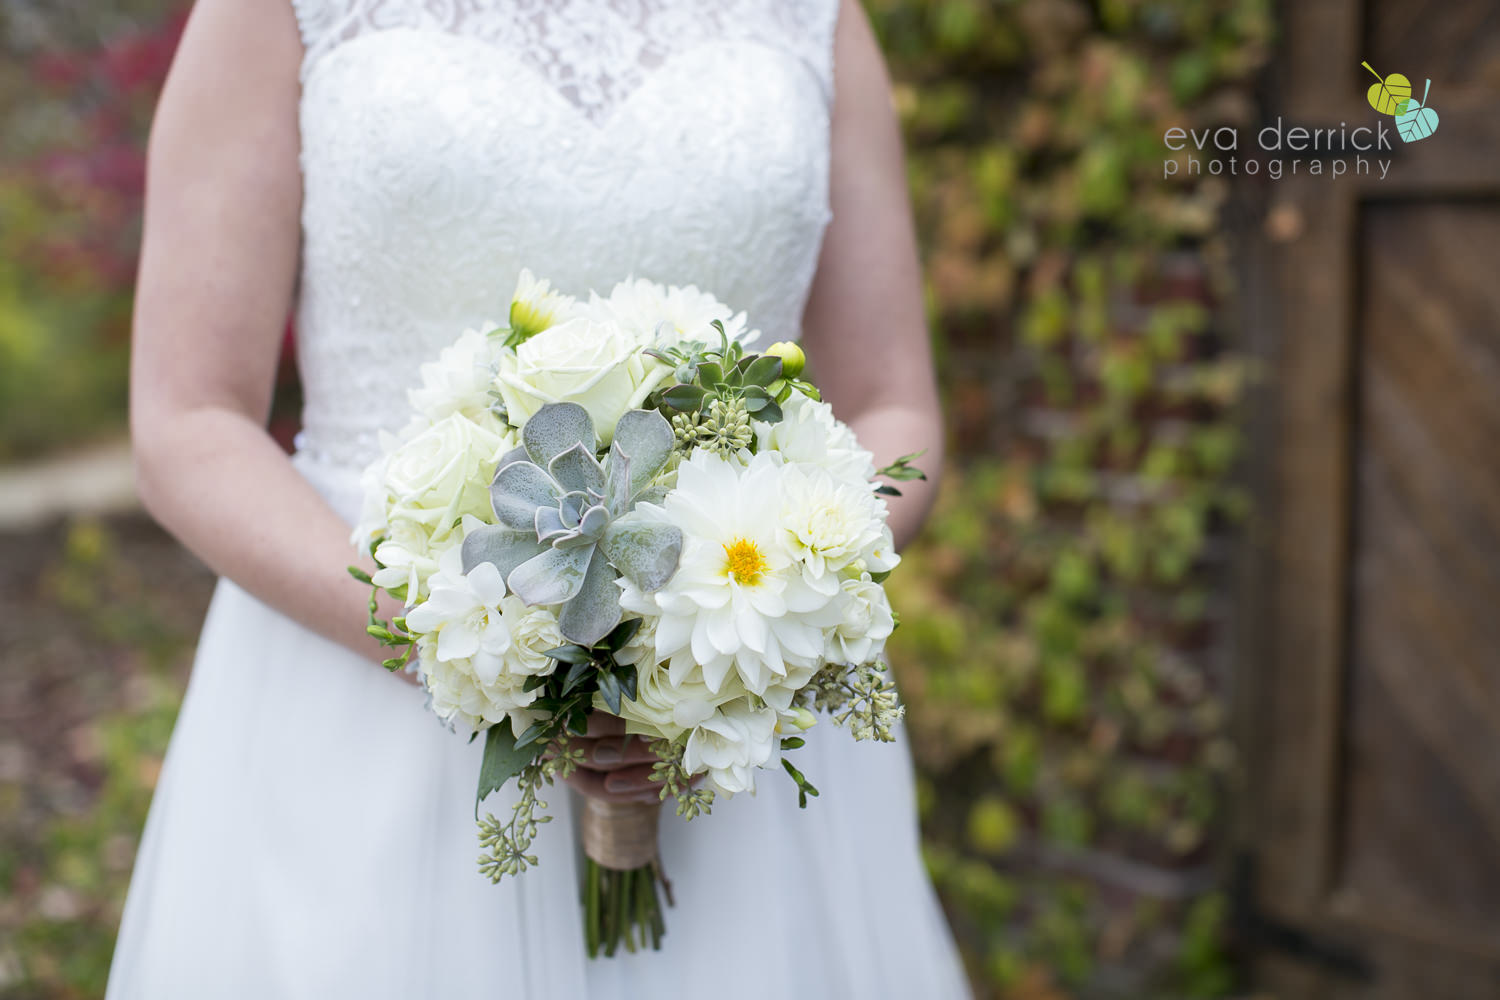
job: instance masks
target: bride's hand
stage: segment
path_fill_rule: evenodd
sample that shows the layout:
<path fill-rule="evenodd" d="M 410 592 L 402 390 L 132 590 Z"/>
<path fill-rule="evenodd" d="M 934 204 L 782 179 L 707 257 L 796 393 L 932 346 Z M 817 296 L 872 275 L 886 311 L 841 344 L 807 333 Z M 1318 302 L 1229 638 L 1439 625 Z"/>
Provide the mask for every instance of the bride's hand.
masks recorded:
<path fill-rule="evenodd" d="M 583 760 L 566 782 L 585 796 L 615 803 L 660 802 L 661 783 L 650 781 L 652 767 L 658 759 L 644 740 L 626 734 L 624 722 L 616 717 L 595 711 L 590 716 L 586 735 L 573 737 L 571 746 L 583 749 Z"/>

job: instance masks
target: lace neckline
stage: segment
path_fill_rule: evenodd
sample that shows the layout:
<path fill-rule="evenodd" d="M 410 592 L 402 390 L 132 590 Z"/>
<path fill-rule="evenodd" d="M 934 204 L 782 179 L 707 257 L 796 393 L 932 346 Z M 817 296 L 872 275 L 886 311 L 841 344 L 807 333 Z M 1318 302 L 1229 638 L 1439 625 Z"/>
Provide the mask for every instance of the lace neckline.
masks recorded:
<path fill-rule="evenodd" d="M 759 41 L 801 57 L 817 78 L 827 100 L 831 98 L 831 54 L 826 51 L 838 0 L 293 0 L 304 42 L 303 81 L 326 54 L 344 43 L 374 32 L 408 28 L 472 37 L 496 46 L 536 73 L 592 123 L 600 126 L 655 72 L 681 52 L 715 41 Z"/>

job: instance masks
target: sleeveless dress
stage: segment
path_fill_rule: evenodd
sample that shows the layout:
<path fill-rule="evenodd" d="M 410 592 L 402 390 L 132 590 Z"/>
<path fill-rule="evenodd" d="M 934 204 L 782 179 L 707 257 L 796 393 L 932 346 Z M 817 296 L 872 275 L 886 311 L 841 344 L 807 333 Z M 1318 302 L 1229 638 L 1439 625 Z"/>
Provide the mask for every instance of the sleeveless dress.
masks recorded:
<path fill-rule="evenodd" d="M 802 811 L 786 775 L 764 771 L 757 795 L 718 801 L 709 816 L 686 823 L 664 810 L 660 850 L 676 894 L 662 951 L 588 960 L 583 947 L 574 794 L 559 786 L 547 795 L 554 818 L 534 843 L 540 866 L 494 886 L 478 873 L 473 798 L 482 747 L 448 731 L 425 708 L 422 694 L 220 580 L 137 857 L 107 993 L 111 1000 L 467 998 L 948 998 L 968 995 L 954 947 L 921 863 L 907 744 L 859 744 L 823 720 L 797 761 L 823 793 Z M 709 289 L 773 340 L 795 339 L 827 220 L 834 0 L 293 0 L 305 47 L 302 81 L 303 255 L 297 317 L 306 412 L 295 466 L 346 520 L 359 515 L 359 471 L 376 453 L 378 432 L 404 423 L 404 394 L 419 366 L 466 328 L 502 319 L 523 266 L 575 295 L 608 288 L 628 275 Z M 508 789 L 487 799 L 485 809 L 505 816 L 514 794 Z"/>

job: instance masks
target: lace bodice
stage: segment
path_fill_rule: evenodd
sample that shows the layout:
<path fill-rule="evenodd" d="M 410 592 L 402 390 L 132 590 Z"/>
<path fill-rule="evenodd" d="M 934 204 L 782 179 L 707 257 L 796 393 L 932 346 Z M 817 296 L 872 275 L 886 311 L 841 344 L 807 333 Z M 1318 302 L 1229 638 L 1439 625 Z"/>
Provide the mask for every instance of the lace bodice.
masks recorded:
<path fill-rule="evenodd" d="M 377 431 L 399 427 L 417 367 L 466 328 L 502 321 L 520 268 L 528 267 L 571 294 L 604 291 L 628 275 L 705 288 L 748 316 L 769 340 L 795 339 L 827 220 L 833 29 L 838 0 L 293 0 L 305 46 L 302 80 L 303 253 L 297 320 L 304 393 L 304 459 L 351 470 L 375 456 Z"/>

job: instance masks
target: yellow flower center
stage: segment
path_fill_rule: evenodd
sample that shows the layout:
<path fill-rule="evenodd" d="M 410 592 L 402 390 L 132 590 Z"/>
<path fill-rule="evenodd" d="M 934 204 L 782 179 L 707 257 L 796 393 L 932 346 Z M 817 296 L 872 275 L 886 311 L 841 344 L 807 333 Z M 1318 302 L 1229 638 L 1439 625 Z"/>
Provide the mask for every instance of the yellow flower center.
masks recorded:
<path fill-rule="evenodd" d="M 768 568 L 768 564 L 761 550 L 755 542 L 744 538 L 738 538 L 724 546 L 726 559 L 724 572 L 742 584 L 752 586 L 757 585 Z"/>

